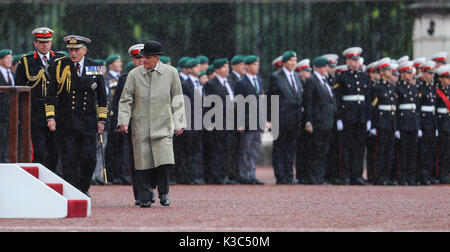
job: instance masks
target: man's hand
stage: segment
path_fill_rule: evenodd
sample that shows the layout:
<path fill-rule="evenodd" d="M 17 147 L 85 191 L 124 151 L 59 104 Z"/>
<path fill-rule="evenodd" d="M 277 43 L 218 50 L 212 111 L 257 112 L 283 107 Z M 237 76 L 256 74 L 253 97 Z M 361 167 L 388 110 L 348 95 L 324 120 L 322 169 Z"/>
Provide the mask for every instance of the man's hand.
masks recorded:
<path fill-rule="evenodd" d="M 175 130 L 175 132 L 176 136 L 177 136 L 181 135 L 184 131 L 183 127 L 182 129 Z"/>
<path fill-rule="evenodd" d="M 101 121 L 99 121 L 97 125 L 98 125 L 98 133 L 101 134 L 104 132 L 104 127 L 105 123 Z"/>
<path fill-rule="evenodd" d="M 119 126 L 119 132 L 128 134 L 128 125 L 124 124 L 120 125 Z"/>
<path fill-rule="evenodd" d="M 307 123 L 305 129 L 308 133 L 313 134 L 313 127 L 311 123 Z"/>
<path fill-rule="evenodd" d="M 49 119 L 47 122 L 48 127 L 50 130 L 50 131 L 54 132 L 56 129 L 56 121 L 53 119 Z"/>

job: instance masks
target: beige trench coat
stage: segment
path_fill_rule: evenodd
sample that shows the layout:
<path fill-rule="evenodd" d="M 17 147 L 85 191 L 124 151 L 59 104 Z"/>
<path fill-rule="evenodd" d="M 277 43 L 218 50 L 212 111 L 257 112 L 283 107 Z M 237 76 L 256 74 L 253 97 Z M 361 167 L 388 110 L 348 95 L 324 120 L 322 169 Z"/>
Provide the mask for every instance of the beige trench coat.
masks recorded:
<path fill-rule="evenodd" d="M 129 73 L 120 99 L 118 111 L 118 125 L 128 125 L 132 132 L 132 141 L 134 153 L 135 166 L 136 170 L 145 170 L 155 168 L 161 165 L 168 164 L 174 164 L 173 139 L 174 131 L 178 129 L 186 128 L 186 121 L 183 96 L 181 84 L 178 72 L 174 67 L 159 62 L 157 69 L 151 73 L 142 66 L 136 67 Z"/>

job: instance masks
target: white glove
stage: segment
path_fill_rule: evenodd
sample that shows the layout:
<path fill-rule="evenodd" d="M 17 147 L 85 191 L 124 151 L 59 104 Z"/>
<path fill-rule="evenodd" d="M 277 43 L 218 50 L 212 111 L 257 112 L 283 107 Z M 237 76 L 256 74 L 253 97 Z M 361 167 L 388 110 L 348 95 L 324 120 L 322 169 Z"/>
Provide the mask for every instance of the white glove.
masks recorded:
<path fill-rule="evenodd" d="M 339 131 L 343 131 L 344 128 L 342 120 L 338 120 L 337 123 L 337 130 Z"/>
<path fill-rule="evenodd" d="M 378 131 L 374 128 L 370 130 L 370 134 L 374 136 L 376 136 L 377 132 Z"/>
<path fill-rule="evenodd" d="M 440 136 L 439 135 L 439 132 L 437 128 L 436 130 L 436 137 Z"/>
<path fill-rule="evenodd" d="M 395 133 L 395 137 L 398 139 L 400 139 L 400 131 L 397 130 Z"/>
<path fill-rule="evenodd" d="M 369 121 L 371 120 L 367 121 L 366 126 L 366 130 L 369 131 L 371 130 L 371 121 Z"/>
<path fill-rule="evenodd" d="M 418 136 L 420 139 L 423 135 L 423 134 L 422 130 L 418 130 Z"/>

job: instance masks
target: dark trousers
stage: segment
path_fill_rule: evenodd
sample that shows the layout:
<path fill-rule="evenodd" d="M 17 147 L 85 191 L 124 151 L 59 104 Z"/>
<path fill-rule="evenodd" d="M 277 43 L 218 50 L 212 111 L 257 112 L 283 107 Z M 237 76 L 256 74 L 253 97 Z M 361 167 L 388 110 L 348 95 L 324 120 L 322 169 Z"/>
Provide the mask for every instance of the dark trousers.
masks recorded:
<path fill-rule="evenodd" d="M 130 152 L 129 147 L 130 145 L 129 138 L 126 134 L 118 132 L 112 131 L 108 131 L 108 141 L 105 150 L 105 160 L 107 169 L 109 170 L 111 175 L 108 179 L 114 184 L 131 185 L 130 170 Z"/>
<path fill-rule="evenodd" d="M 328 181 L 333 182 L 337 179 L 342 177 L 342 147 L 341 132 L 337 131 L 337 129 L 333 128 L 330 139 L 330 144 L 328 158 L 328 162 L 327 169 L 325 172 L 325 177 Z"/>
<path fill-rule="evenodd" d="M 418 134 L 417 130 L 412 131 L 400 131 L 399 152 L 399 170 L 398 168 L 396 176 L 400 184 L 403 184 L 407 182 L 411 184 L 416 184 L 416 168 L 417 152 L 418 138 L 417 134 Z"/>
<path fill-rule="evenodd" d="M 224 184 L 226 181 L 226 163 L 228 159 L 227 152 L 227 132 L 223 130 L 214 130 L 208 133 L 208 140 L 209 150 L 205 150 L 211 155 L 208 155 L 209 162 L 205 170 L 205 174 L 207 179 L 207 183 L 212 184 Z"/>
<path fill-rule="evenodd" d="M 314 184 L 320 184 L 324 183 L 325 175 L 328 165 L 328 159 L 330 143 L 332 134 L 332 130 L 322 130 L 314 129 L 312 136 L 311 147 L 311 151 L 312 157 L 310 169 L 307 170 L 308 178 L 309 183 Z"/>
<path fill-rule="evenodd" d="M 448 183 L 449 181 L 449 177 L 448 179 L 450 168 L 450 133 L 444 132 L 442 129 L 440 132 L 439 130 L 438 147 L 438 168 L 436 172 L 437 177 L 440 181 L 442 183 Z"/>
<path fill-rule="evenodd" d="M 152 190 L 157 188 L 159 196 L 169 193 L 169 170 L 174 166 L 170 164 L 162 165 L 158 167 L 150 169 L 144 170 L 136 170 L 136 175 L 138 180 L 139 186 L 138 185 L 139 191 L 138 195 L 139 195 L 138 199 L 142 202 L 149 202 L 151 199 L 151 194 Z"/>
<path fill-rule="evenodd" d="M 173 140 L 174 146 L 174 152 L 175 164 L 169 172 L 169 179 L 171 182 L 175 182 L 179 184 L 189 184 L 189 180 L 187 172 L 187 168 L 189 163 L 189 138 L 186 132 L 178 136 L 174 136 Z"/>
<path fill-rule="evenodd" d="M 42 164 L 56 174 L 56 172 L 58 161 L 57 140 L 56 133 L 50 131 L 48 127 L 31 127 L 31 135 L 33 151 L 33 162 Z"/>
<path fill-rule="evenodd" d="M 273 142 L 273 149 L 272 162 L 276 179 L 276 184 L 290 184 L 294 182 L 293 166 L 294 158 L 296 153 L 298 133 L 299 129 L 297 128 L 287 128 L 283 129 L 280 127 L 279 135 L 277 139 Z"/>
<path fill-rule="evenodd" d="M 214 169 L 213 164 L 214 157 L 213 152 L 214 146 L 217 144 L 214 139 L 214 133 L 210 131 L 205 130 L 202 134 L 203 156 L 203 171 L 205 182 L 208 183 L 211 181 L 211 171 Z"/>
<path fill-rule="evenodd" d="M 62 166 L 63 178 L 69 183 L 84 193 L 87 193 L 90 187 L 92 177 L 96 164 L 96 130 L 79 130 L 61 129 L 61 128 L 57 130 L 58 141 L 58 145 L 60 152 L 61 162 Z"/>
<path fill-rule="evenodd" d="M 297 140 L 296 161 L 296 172 L 295 176 L 299 183 L 306 183 L 307 179 L 307 176 L 306 171 L 309 169 L 311 161 L 311 147 L 310 149 L 311 139 L 312 135 L 306 131 L 302 131 L 301 135 L 299 136 Z"/>
<path fill-rule="evenodd" d="M 379 185 L 387 185 L 390 181 L 392 173 L 393 162 L 394 160 L 395 140 L 394 131 L 392 130 L 377 129 L 377 135 L 375 140 L 376 144 L 375 147 L 375 156 L 374 165 L 373 178 L 374 184 Z"/>
<path fill-rule="evenodd" d="M 204 183 L 203 162 L 203 148 L 202 135 L 202 131 L 189 131 L 185 133 L 187 133 L 189 138 L 189 146 L 188 150 L 189 156 L 189 162 L 187 165 L 187 176 L 190 183 Z"/>
<path fill-rule="evenodd" d="M 0 163 L 8 163 L 9 161 L 9 123 L 7 122 L 0 122 Z"/>
<path fill-rule="evenodd" d="M 367 179 L 368 181 L 373 183 L 374 181 L 374 172 L 375 166 L 374 168 L 375 162 L 375 153 L 376 143 L 377 137 L 372 135 L 371 135 L 366 138 L 367 156 L 366 154 L 367 164 Z"/>
<path fill-rule="evenodd" d="M 363 169 L 363 164 L 365 148 L 366 129 L 365 124 L 359 123 L 354 124 L 344 124 L 344 129 L 342 133 L 342 144 L 343 150 L 342 154 L 343 162 L 343 177 L 352 181 L 362 177 Z"/>
<path fill-rule="evenodd" d="M 238 156 L 239 148 L 240 136 L 238 132 L 233 130 L 229 130 L 231 131 L 225 131 L 226 137 L 226 149 L 225 172 L 225 176 L 230 180 L 237 180 L 239 177 L 238 163 L 239 155 Z"/>
<path fill-rule="evenodd" d="M 421 182 L 429 181 L 435 169 L 436 147 L 436 133 L 434 129 L 432 130 L 423 130 L 423 136 L 419 138 L 418 151 L 418 172 Z"/>
<path fill-rule="evenodd" d="M 239 153 L 238 151 L 239 156 L 238 160 L 239 178 L 240 180 L 250 182 L 256 179 L 256 167 L 261 147 L 261 131 L 247 131 L 240 133 L 239 144 Z"/>

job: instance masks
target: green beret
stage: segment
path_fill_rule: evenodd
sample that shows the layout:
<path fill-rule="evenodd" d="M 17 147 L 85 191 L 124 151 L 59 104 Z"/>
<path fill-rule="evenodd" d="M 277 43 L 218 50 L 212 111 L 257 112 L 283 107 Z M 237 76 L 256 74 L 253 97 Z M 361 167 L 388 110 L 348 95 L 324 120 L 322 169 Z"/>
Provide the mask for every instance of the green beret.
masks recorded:
<path fill-rule="evenodd" d="M 197 56 L 197 58 L 200 62 L 200 64 L 209 63 L 209 61 L 208 57 L 204 56 L 205 55 L 201 55 Z"/>
<path fill-rule="evenodd" d="M 160 59 L 161 62 L 165 64 L 168 64 L 166 63 L 171 62 L 171 58 L 168 56 L 161 56 Z"/>
<path fill-rule="evenodd" d="M 186 62 L 191 58 L 189 57 L 183 56 L 185 57 L 180 58 L 177 64 L 178 67 L 182 68 L 186 68 L 185 63 L 186 65 Z"/>
<path fill-rule="evenodd" d="M 200 78 L 202 76 L 207 74 L 206 71 L 202 71 L 198 77 Z"/>
<path fill-rule="evenodd" d="M 241 55 L 235 55 L 231 60 L 231 65 L 234 65 L 239 64 L 244 62 L 245 58 L 245 56 Z"/>
<path fill-rule="evenodd" d="M 326 58 L 322 57 L 317 57 L 313 60 L 312 64 L 313 66 L 318 67 L 323 67 L 329 64 L 329 62 Z"/>
<path fill-rule="evenodd" d="M 12 62 L 13 65 L 17 64 L 20 58 L 26 54 L 15 54 L 17 55 L 13 55 L 13 64 Z"/>
<path fill-rule="evenodd" d="M 295 52 L 293 51 L 286 51 L 282 56 L 282 61 L 283 63 L 287 62 L 290 58 L 295 57 L 297 56 Z"/>
<path fill-rule="evenodd" d="M 179 74 L 181 70 L 180 67 L 176 67 L 176 69 L 178 72 Z"/>
<path fill-rule="evenodd" d="M 225 65 L 226 64 L 228 64 L 229 63 L 227 58 L 217 58 L 219 59 L 215 59 L 213 63 L 214 69 L 218 69 Z"/>
<path fill-rule="evenodd" d="M 12 54 L 12 50 L 8 49 L 4 49 L 0 50 L 0 59 L 3 58 L 8 55 Z"/>
<path fill-rule="evenodd" d="M 250 55 L 246 57 L 244 61 L 245 64 L 247 65 L 255 63 L 257 61 L 259 61 L 259 57 L 258 57 L 255 55 Z"/>
<path fill-rule="evenodd" d="M 120 55 L 118 54 L 113 54 L 109 56 L 105 59 L 105 62 L 106 66 L 107 66 L 114 62 L 115 60 L 120 59 Z"/>
<path fill-rule="evenodd" d="M 206 71 L 206 74 L 209 75 L 213 73 L 215 69 L 214 66 L 215 65 L 209 65 Z"/>
<path fill-rule="evenodd" d="M 93 61 L 97 63 L 97 64 L 104 65 L 105 63 L 106 62 L 102 59 L 94 59 Z"/>
<path fill-rule="evenodd" d="M 123 72 L 128 73 L 133 69 L 135 68 L 135 66 L 133 62 L 131 61 L 129 61 L 125 66 L 124 70 L 126 70 Z"/>
<path fill-rule="evenodd" d="M 188 68 L 192 68 L 199 64 L 200 64 L 200 60 L 199 60 L 195 58 L 193 58 L 189 59 L 185 64 L 185 67 Z"/>

